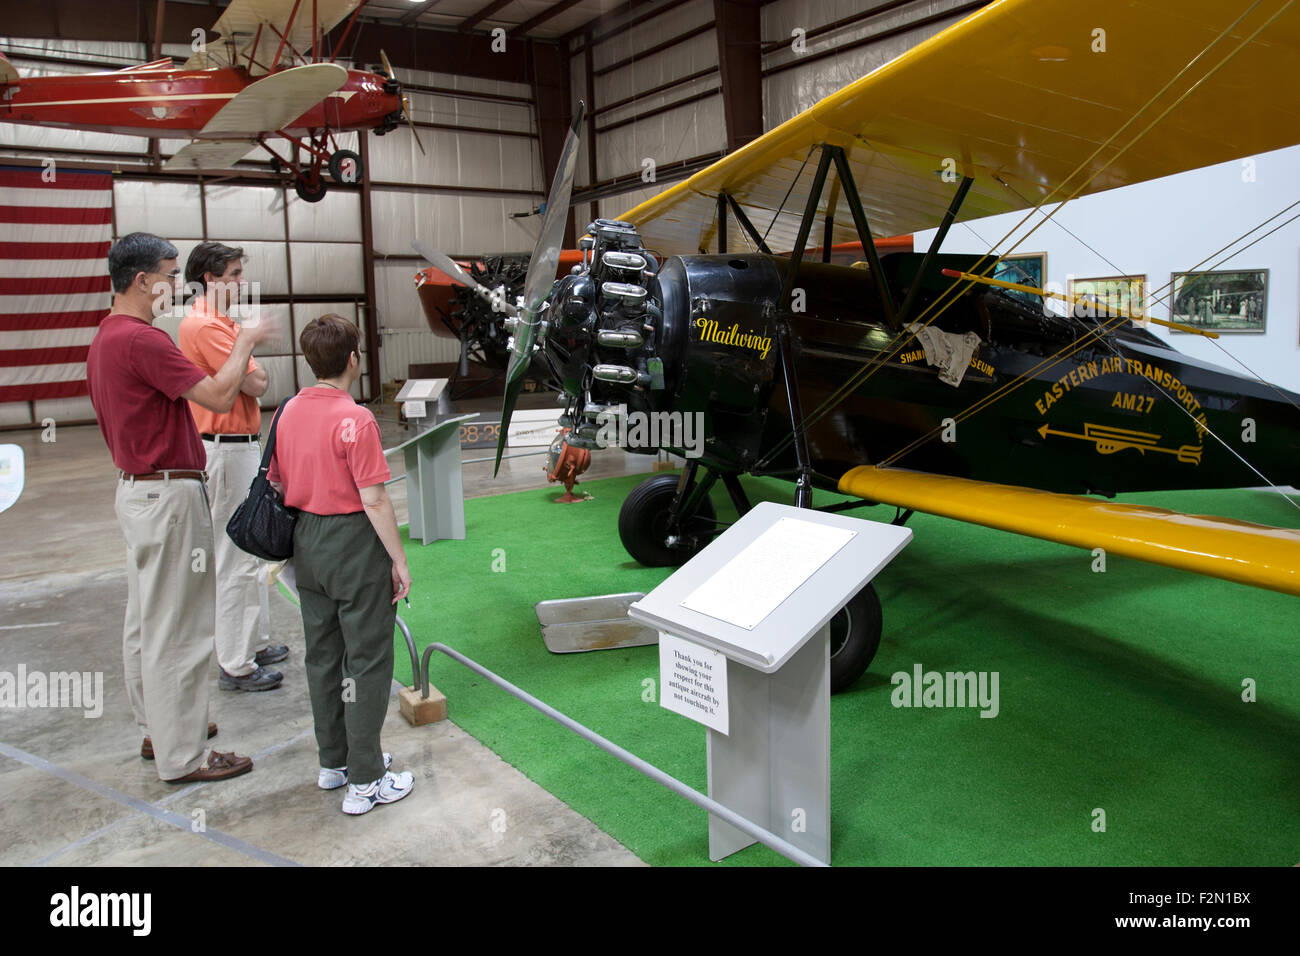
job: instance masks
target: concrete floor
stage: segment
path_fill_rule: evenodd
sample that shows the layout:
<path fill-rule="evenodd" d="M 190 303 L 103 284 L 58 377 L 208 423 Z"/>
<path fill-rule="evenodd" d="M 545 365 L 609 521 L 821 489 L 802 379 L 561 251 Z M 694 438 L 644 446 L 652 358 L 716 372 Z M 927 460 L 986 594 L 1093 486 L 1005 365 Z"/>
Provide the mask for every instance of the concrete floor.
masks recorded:
<path fill-rule="evenodd" d="M 124 546 L 113 510 L 114 468 L 95 426 L 59 427 L 53 443 L 42 443 L 39 431 L 0 434 L 0 442 L 20 444 L 26 457 L 26 487 L 20 500 L 0 517 L 4 556 L 0 571 L 0 671 L 87 671 L 103 673 L 103 715 L 92 719 L 71 708 L 0 709 L 0 865 L 233 865 L 297 863 L 308 865 L 641 865 L 632 853 L 448 721 L 414 729 L 399 715 L 394 694 L 382 741 L 395 757 L 394 769 L 413 771 L 417 788 L 408 799 L 355 818 L 340 813 L 342 791 L 323 792 L 315 786 L 317 763 L 310 707 L 302 674 L 303 636 L 298 610 L 276 595 L 271 598 L 273 639 L 291 648 L 281 688 L 258 694 L 220 692 L 212 664 L 212 717 L 221 727 L 215 746 L 255 757 L 254 771 L 233 780 L 178 788 L 161 782 L 152 765 L 138 757 L 140 743 L 123 688 L 120 642 L 125 599 Z M 539 456 L 507 460 L 495 482 L 488 462 L 463 466 L 467 497 L 545 485 Z M 587 478 L 649 471 L 649 459 L 610 450 L 597 453 Z M 385 448 L 405 438 L 392 406 L 379 410 Z M 404 482 L 390 486 L 400 521 L 405 521 Z M 485 457 L 485 449 L 470 449 L 464 458 Z"/>

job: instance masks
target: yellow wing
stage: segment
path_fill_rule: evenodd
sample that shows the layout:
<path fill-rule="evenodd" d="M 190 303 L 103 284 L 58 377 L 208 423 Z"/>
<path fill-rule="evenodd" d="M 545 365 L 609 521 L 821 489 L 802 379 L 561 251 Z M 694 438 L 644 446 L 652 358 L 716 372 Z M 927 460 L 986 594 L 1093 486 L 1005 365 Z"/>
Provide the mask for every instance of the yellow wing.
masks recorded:
<path fill-rule="evenodd" d="M 1102 548 L 1109 553 L 1300 596 L 1300 532 L 1211 516 L 1199 516 L 1140 505 L 1117 503 L 999 484 L 900 470 L 861 466 L 846 472 L 839 481 L 839 491 L 869 500 L 1088 549 Z"/>
<path fill-rule="evenodd" d="M 637 226 L 648 247 L 666 254 L 689 254 L 710 246 L 717 194 L 732 193 L 761 232 L 768 227 L 812 146 L 824 142 L 845 147 L 875 235 L 901 235 L 937 225 L 956 191 L 951 172 L 975 180 L 958 218 L 969 219 L 1031 207 L 1065 182 L 1064 199 L 1079 184 L 1087 194 L 1300 143 L 1300 83 L 1295 82 L 1300 53 L 1300 4 L 1282 0 L 1000 0 L 966 18 L 698 173 L 622 215 Z M 791 249 L 811 184 L 815 160 L 808 164 L 770 232 L 770 249 Z M 835 242 L 857 239 L 842 203 L 837 216 Z M 1102 149 L 1069 184 L 1070 173 L 1123 128 L 1113 144 Z"/>

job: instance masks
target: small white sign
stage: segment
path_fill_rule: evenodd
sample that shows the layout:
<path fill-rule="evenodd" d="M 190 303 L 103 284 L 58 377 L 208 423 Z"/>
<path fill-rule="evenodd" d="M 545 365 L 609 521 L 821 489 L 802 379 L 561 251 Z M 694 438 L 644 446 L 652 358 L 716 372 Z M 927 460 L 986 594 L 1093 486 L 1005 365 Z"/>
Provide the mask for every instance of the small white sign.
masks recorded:
<path fill-rule="evenodd" d="M 659 642 L 660 668 L 660 702 L 662 707 L 689 718 L 725 735 L 729 734 L 729 705 L 727 675 L 727 659 L 723 654 L 660 631 Z"/>
<path fill-rule="evenodd" d="M 403 414 L 406 419 L 421 419 L 427 416 L 427 409 L 426 402 L 421 400 L 408 400 L 403 403 Z"/>
<path fill-rule="evenodd" d="M 684 599 L 681 606 L 751 631 L 852 539 L 856 531 L 783 516 Z"/>

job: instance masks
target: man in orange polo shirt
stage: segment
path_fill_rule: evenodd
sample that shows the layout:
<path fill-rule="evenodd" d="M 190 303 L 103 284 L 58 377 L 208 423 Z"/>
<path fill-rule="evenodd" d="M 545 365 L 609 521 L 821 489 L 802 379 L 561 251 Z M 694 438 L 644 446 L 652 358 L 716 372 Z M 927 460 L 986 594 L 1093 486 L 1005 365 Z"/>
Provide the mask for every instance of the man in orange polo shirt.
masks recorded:
<path fill-rule="evenodd" d="M 238 548 L 224 531 L 229 519 L 245 497 L 260 465 L 261 451 L 259 441 L 261 414 L 258 400 L 268 389 L 268 374 L 250 356 L 246 377 L 231 411 L 217 414 L 191 401 L 190 407 L 206 453 L 209 498 L 215 538 L 216 600 L 215 650 L 221 669 L 219 687 L 224 690 L 262 691 L 279 687 L 284 675 L 266 666 L 288 657 L 287 645 L 270 645 L 267 564 Z M 227 314 L 241 301 L 244 256 L 242 249 L 215 242 L 202 242 L 190 253 L 185 270 L 186 288 L 202 287 L 177 331 L 181 353 L 209 374 L 227 361 L 241 328 Z"/>

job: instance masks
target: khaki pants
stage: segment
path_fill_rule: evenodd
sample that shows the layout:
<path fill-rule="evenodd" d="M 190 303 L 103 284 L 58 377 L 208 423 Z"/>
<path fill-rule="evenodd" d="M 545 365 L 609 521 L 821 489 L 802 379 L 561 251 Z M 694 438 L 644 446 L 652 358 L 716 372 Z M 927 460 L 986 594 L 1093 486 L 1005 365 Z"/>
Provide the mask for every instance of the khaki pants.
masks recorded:
<path fill-rule="evenodd" d="M 230 518 L 247 496 L 250 485 L 260 465 L 261 449 L 257 442 L 215 442 L 204 439 L 203 443 L 207 454 L 208 491 L 211 507 L 212 528 L 215 541 L 216 605 L 215 645 L 218 662 L 225 671 L 234 676 L 246 676 L 256 669 L 255 654 L 269 645 L 269 605 L 266 563 L 238 548 L 224 531 Z"/>
<path fill-rule="evenodd" d="M 158 774 L 164 781 L 184 776 L 202 765 L 206 749 L 210 689 L 208 675 L 213 646 L 214 603 L 213 538 L 209 508 L 203 483 L 196 479 L 119 481 L 116 496 L 116 513 L 126 541 L 128 597 L 123 636 L 123 653 L 127 695 L 142 733 L 152 738 Z"/>

